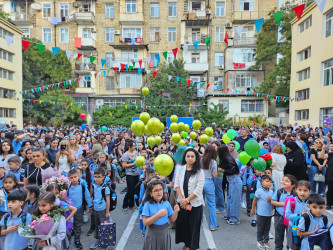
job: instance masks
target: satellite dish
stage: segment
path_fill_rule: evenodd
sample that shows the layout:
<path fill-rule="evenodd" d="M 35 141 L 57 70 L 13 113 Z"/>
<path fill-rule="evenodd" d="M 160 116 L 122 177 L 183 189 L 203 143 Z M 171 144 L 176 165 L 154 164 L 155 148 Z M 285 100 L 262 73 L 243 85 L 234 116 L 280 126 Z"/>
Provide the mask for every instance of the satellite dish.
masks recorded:
<path fill-rule="evenodd" d="M 31 5 L 31 8 L 37 10 L 41 10 L 41 8 L 42 8 L 40 4 L 36 3 L 35 3 Z"/>

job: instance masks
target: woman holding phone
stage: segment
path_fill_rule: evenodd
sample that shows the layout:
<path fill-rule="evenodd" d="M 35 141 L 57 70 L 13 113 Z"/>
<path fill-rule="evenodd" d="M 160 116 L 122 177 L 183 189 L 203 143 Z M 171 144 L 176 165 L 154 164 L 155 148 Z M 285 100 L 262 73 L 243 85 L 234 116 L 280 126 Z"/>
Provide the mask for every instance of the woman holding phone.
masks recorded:
<path fill-rule="evenodd" d="M 57 169 L 60 171 L 61 171 L 62 175 L 68 176 L 68 172 L 69 172 L 71 168 L 70 165 L 75 162 L 75 156 L 74 151 L 70 150 L 70 146 L 68 141 L 61 141 L 60 145 L 60 149 L 56 156 L 56 160 L 55 164 Z"/>

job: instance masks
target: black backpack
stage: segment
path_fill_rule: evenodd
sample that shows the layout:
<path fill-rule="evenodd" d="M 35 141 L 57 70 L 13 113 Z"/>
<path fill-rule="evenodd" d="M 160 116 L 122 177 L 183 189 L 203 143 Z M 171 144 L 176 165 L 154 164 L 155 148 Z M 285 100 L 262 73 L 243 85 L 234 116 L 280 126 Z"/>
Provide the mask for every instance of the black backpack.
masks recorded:
<path fill-rule="evenodd" d="M 110 204 L 109 211 L 113 211 L 116 207 L 117 203 L 117 195 L 113 188 L 112 187 L 112 182 L 110 179 L 107 183 L 103 183 L 102 186 L 102 191 L 101 189 L 102 194 L 102 198 L 106 201 L 106 197 L 105 192 L 106 187 L 108 187 L 110 191 Z M 94 188 L 94 185 L 92 185 L 92 188 Z"/>
<path fill-rule="evenodd" d="M 134 190 L 134 194 L 137 195 L 137 196 L 139 200 L 140 194 L 140 192 L 142 181 L 139 181 L 136 185 Z"/>

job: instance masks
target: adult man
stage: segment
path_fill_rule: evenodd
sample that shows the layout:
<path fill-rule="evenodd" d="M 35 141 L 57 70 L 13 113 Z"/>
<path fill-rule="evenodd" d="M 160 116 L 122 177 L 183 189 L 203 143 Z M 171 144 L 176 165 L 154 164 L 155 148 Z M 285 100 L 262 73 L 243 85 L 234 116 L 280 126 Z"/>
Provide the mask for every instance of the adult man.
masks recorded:
<path fill-rule="evenodd" d="M 108 148 L 108 154 L 110 155 L 112 154 L 113 156 L 114 152 L 115 144 L 111 139 L 111 135 L 110 134 L 106 134 L 107 143 L 109 144 L 107 144 Z"/>
<path fill-rule="evenodd" d="M 242 129 L 241 132 L 240 136 L 236 138 L 238 139 L 235 139 L 239 142 L 240 146 L 240 150 L 243 151 L 244 151 L 244 147 L 245 143 L 251 138 L 248 135 L 248 133 L 246 129 Z"/>
<path fill-rule="evenodd" d="M 299 147 L 302 148 L 302 144 L 300 142 L 297 138 L 296 133 L 292 133 L 291 136 L 291 141 L 292 141 L 296 142 Z"/>
<path fill-rule="evenodd" d="M 322 128 L 322 131 L 324 135 L 328 135 L 327 134 L 328 131 L 332 132 L 332 129 L 328 127 L 327 121 L 324 121 L 324 128 Z"/>

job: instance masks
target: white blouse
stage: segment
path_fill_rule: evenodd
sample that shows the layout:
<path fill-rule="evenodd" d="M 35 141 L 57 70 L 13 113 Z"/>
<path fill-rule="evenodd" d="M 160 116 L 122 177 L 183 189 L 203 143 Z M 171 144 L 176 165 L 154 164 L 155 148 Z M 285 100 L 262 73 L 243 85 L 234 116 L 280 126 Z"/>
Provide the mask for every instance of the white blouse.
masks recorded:
<path fill-rule="evenodd" d="M 271 168 L 274 170 L 281 171 L 283 171 L 287 161 L 286 162 L 286 157 L 284 155 L 275 153 L 270 154 L 272 155 L 272 162 L 275 163 L 275 166 Z"/>

